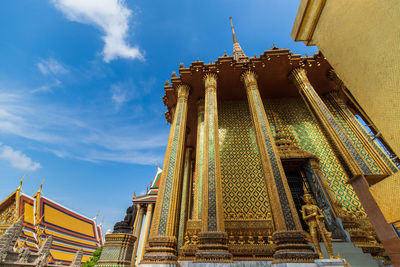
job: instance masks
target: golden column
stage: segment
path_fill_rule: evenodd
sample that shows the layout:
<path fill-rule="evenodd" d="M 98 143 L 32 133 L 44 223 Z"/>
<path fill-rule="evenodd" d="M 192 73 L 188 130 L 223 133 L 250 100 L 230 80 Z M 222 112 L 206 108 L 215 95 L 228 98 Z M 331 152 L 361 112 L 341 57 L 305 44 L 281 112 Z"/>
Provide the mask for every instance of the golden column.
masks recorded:
<path fill-rule="evenodd" d="M 382 172 L 383 174 L 390 175 L 398 171 L 398 169 L 393 162 L 387 155 L 371 138 L 364 128 L 351 112 L 344 101 L 340 98 L 336 92 L 328 94 L 327 100 L 338 110 L 340 115 L 343 119 L 349 126 L 351 130 L 362 144 L 365 149 L 372 158 Z M 346 94 L 346 89 L 343 83 L 337 75 L 333 69 L 331 69 L 328 74 L 328 77 L 335 82 L 336 86 Z"/>
<path fill-rule="evenodd" d="M 207 73 L 203 78 L 205 89 L 205 104 L 204 143 L 203 173 L 202 194 L 202 205 L 201 210 L 202 226 L 199 235 L 200 244 L 196 253 L 196 262 L 232 262 L 232 256 L 228 249 L 227 242 L 228 238 L 224 228 L 223 207 L 221 179 L 219 147 L 218 126 L 217 91 L 217 75 L 213 73 Z"/>
<path fill-rule="evenodd" d="M 287 181 L 270 128 L 263 103 L 260 95 L 256 78 L 256 74 L 252 71 L 245 71 L 241 77 L 246 89 L 248 101 L 257 143 L 261 157 L 262 165 L 271 202 L 273 217 L 276 231 L 273 235 L 274 240 L 278 245 L 274 254 L 274 262 L 313 262 L 317 256 L 312 249 L 307 243 L 302 233 L 303 230 L 297 213 L 295 207 Z"/>
<path fill-rule="evenodd" d="M 185 229 L 186 223 L 188 219 L 189 205 L 189 201 L 191 190 L 190 178 L 192 170 L 191 169 L 191 157 L 192 149 L 191 147 L 187 147 L 185 151 L 185 155 L 184 168 L 182 188 L 181 194 L 181 198 L 180 213 L 179 220 L 178 243 L 178 250 L 182 245 L 182 243 L 183 237 L 185 233 Z"/>
<path fill-rule="evenodd" d="M 342 164 L 345 171 L 351 177 L 355 175 L 366 174 L 372 174 L 372 173 L 369 167 L 355 149 L 322 100 L 315 91 L 308 79 L 304 68 L 298 67 L 291 71 L 289 78 L 299 90 L 300 93 L 307 106 L 326 131 L 333 144 L 339 150 L 339 160 Z"/>
<path fill-rule="evenodd" d="M 133 234 L 136 238 L 132 258 L 132 266 L 134 266 L 136 259 L 136 257 L 139 246 L 142 225 L 144 213 L 144 208 L 139 204 L 137 204 L 137 215 L 135 219 L 133 231 Z"/>
<path fill-rule="evenodd" d="M 183 84 L 177 85 L 177 102 L 171 127 L 164 161 L 162 174 L 159 191 L 154 213 L 149 241 L 149 247 L 147 247 L 145 254 L 141 263 L 155 264 L 160 263 L 173 264 L 177 264 L 176 246 L 177 242 L 176 234 L 179 212 L 179 193 L 182 175 L 182 166 L 184 157 L 185 137 L 186 130 L 187 106 L 189 91 L 189 86 Z"/>
<path fill-rule="evenodd" d="M 314 115 L 324 129 L 329 139 L 332 141 L 338 152 L 337 156 L 349 178 L 349 182 L 353 187 L 375 230 L 379 238 L 384 246 L 387 253 L 392 259 L 398 259 L 400 242 L 395 231 L 392 226 L 388 224 L 376 202 L 369 190 L 369 185 L 364 175 L 371 174 L 371 171 L 354 148 L 338 124 L 321 99 L 315 91 L 307 77 L 305 69 L 298 67 L 291 71 L 289 78 L 299 90 L 302 97 L 309 109 Z"/>
<path fill-rule="evenodd" d="M 146 217 L 145 218 L 144 227 L 142 233 L 141 243 L 139 251 L 138 259 L 136 264 L 141 262 L 140 261 L 142 260 L 143 256 L 147 243 L 149 232 L 150 225 L 151 221 L 153 208 L 153 204 L 151 203 L 147 205 Z"/>
<path fill-rule="evenodd" d="M 204 99 L 199 99 L 197 103 L 198 105 L 198 110 L 197 133 L 196 155 L 195 176 L 195 191 L 193 207 L 193 219 L 196 220 L 201 218 L 201 210 L 202 192 L 203 170 L 203 161 L 204 155 L 203 157 L 204 143 Z"/>

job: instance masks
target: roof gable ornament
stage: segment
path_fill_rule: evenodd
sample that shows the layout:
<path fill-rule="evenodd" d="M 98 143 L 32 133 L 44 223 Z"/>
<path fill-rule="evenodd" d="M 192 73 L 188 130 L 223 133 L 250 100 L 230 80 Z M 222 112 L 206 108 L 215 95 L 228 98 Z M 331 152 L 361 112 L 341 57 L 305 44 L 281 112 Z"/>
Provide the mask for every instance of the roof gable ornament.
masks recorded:
<path fill-rule="evenodd" d="M 239 61 L 237 62 L 248 61 L 248 57 L 246 56 L 239 43 L 237 39 L 237 37 L 235 33 L 232 21 L 232 17 L 230 16 L 229 18 L 230 20 L 232 32 L 233 38 L 233 56 L 234 60 Z"/>

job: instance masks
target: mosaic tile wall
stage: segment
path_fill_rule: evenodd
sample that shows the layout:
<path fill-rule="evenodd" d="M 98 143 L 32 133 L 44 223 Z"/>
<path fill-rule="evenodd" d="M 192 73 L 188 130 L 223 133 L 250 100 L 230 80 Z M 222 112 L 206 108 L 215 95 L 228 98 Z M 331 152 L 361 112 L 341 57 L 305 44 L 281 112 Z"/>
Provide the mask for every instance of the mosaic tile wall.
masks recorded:
<path fill-rule="evenodd" d="M 327 99 L 324 98 L 322 99 L 329 110 L 333 115 L 340 126 L 341 126 L 345 133 L 349 138 L 357 152 L 358 152 L 364 161 L 370 168 L 373 172 L 375 174 L 382 174 L 380 170 L 376 165 L 372 158 L 368 155 L 367 151 L 365 151 L 363 146 L 356 136 L 354 134 L 339 112 Z"/>
<path fill-rule="evenodd" d="M 346 184 L 347 178 L 345 173 L 338 160 L 335 156 L 334 151 L 324 135 L 321 131 L 317 123 L 308 110 L 301 98 L 289 98 L 287 99 L 265 99 L 263 100 L 267 115 L 269 120 L 272 121 L 271 109 L 274 110 L 278 123 L 289 138 L 300 147 L 309 152 L 317 156 L 320 160 L 321 166 L 321 170 L 330 187 L 337 199 L 343 203 L 343 206 L 347 207 L 356 212 L 362 208 L 360 203 L 354 191 L 350 185 Z M 275 135 L 274 125 L 271 123 L 273 135 Z"/>
<path fill-rule="evenodd" d="M 219 139 L 220 143 L 221 173 L 221 179 L 223 192 L 224 219 L 267 219 L 267 216 L 271 216 L 270 206 L 258 149 L 257 148 L 254 131 L 247 102 L 223 102 L 218 104 Z"/>

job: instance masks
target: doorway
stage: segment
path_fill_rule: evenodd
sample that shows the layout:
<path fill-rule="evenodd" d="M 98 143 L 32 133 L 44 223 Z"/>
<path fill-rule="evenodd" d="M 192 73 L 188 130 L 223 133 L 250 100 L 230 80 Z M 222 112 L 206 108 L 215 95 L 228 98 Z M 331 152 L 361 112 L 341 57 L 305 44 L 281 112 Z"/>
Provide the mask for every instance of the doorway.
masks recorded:
<path fill-rule="evenodd" d="M 286 170 L 285 168 L 285 172 L 287 180 L 297 212 L 304 231 L 308 231 L 309 230 L 308 226 L 304 220 L 303 221 L 301 211 L 302 207 L 305 203 L 302 198 L 303 194 L 304 196 L 303 181 L 307 182 L 306 183 L 306 186 L 309 188 L 308 182 L 304 179 L 301 171 L 297 169 L 298 170 L 294 169 Z M 311 192 L 310 190 L 307 191 Z"/>

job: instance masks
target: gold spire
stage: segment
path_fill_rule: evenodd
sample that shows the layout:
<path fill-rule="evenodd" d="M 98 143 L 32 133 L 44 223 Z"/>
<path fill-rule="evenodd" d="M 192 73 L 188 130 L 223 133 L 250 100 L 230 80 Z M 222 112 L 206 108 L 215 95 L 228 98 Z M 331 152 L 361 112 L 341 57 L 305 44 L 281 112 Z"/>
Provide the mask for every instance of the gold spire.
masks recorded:
<path fill-rule="evenodd" d="M 24 176 L 21 178 L 19 188 L 18 186 L 17 190 L 20 190 L 22 186 L 23 181 L 26 175 L 22 175 Z"/>
<path fill-rule="evenodd" d="M 229 18 L 230 20 L 232 32 L 233 38 L 233 56 L 236 61 L 246 61 L 247 59 L 247 57 L 243 51 L 237 39 L 237 37 L 234 30 L 232 19 L 231 15 Z"/>
<path fill-rule="evenodd" d="M 232 21 L 232 17 L 230 15 L 229 19 L 230 19 L 231 26 L 233 37 L 233 43 L 238 43 L 238 42 L 234 29 Z"/>

